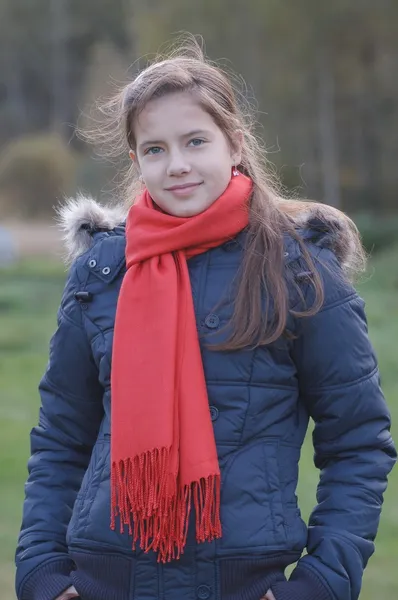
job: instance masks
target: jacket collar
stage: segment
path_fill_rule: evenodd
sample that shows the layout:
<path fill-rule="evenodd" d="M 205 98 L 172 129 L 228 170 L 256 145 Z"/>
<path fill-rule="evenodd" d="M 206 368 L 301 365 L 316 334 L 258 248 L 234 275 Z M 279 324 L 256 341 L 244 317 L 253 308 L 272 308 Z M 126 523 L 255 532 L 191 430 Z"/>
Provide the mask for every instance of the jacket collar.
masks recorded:
<path fill-rule="evenodd" d="M 91 197 L 80 195 L 75 198 L 68 199 L 58 210 L 58 221 L 64 237 L 65 245 L 66 262 L 69 263 L 92 247 L 97 233 L 114 231 L 118 225 L 123 225 L 126 218 L 128 209 L 121 204 L 105 205 L 100 204 Z M 326 205 L 308 203 L 305 209 L 294 218 L 297 230 L 303 239 L 322 247 L 328 248 L 334 252 L 344 270 L 348 273 L 357 271 L 359 251 L 356 233 L 350 221 L 341 212 Z M 301 255 L 297 242 L 286 236 L 285 242 L 286 258 L 289 262 L 296 259 Z"/>

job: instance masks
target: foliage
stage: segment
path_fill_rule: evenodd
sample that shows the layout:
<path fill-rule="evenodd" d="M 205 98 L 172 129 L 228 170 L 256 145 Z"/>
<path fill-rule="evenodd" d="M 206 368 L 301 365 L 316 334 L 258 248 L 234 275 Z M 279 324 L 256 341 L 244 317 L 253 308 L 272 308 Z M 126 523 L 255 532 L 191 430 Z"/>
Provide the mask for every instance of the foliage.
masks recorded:
<path fill-rule="evenodd" d="M 398 216 L 393 216 L 387 217 L 377 216 L 371 213 L 363 213 L 356 216 L 354 220 L 361 234 L 363 244 L 368 253 L 374 254 L 394 245 L 398 245 Z"/>
<path fill-rule="evenodd" d="M 127 52 L 130 41 L 128 33 L 128 16 L 130 8 L 125 0 L 37 0 L 30 2 L 23 0 L 0 0 L 0 54 L 1 58 L 0 97 L 0 130 L 12 135 L 58 127 L 68 139 L 73 135 L 73 126 L 79 114 L 79 104 L 84 88 L 93 49 L 100 42 L 110 42 L 119 52 Z M 1 98 L 2 87 L 6 92 Z"/>
<path fill-rule="evenodd" d="M 87 98 L 98 97 L 90 78 L 96 49 L 111 46 L 119 55 L 123 81 L 135 73 L 137 58 L 145 56 L 137 65 L 145 66 L 147 53 L 153 54 L 178 31 L 186 30 L 204 37 L 209 56 L 240 72 L 248 83 L 247 94 L 258 99 L 259 119 L 270 156 L 290 186 L 301 190 L 302 195 L 332 203 L 352 212 L 364 209 L 387 214 L 397 210 L 398 173 L 396 169 L 398 112 L 398 83 L 391 74 L 398 71 L 398 2 L 391 0 L 337 0 L 327 3 L 314 0 L 249 0 L 231 3 L 226 0 L 170 0 L 166 2 L 158 0 L 56 0 L 0 0 L 0 138 L 4 141 L 29 132 L 56 129 L 75 146 L 74 127 Z M 106 59 L 97 68 L 103 94 L 110 92 L 105 86 L 115 73 Z"/>
<path fill-rule="evenodd" d="M 0 211 L 3 216 L 9 216 L 26 218 L 47 216 L 51 214 L 53 208 L 61 194 L 71 191 L 74 182 L 75 160 L 72 153 L 59 137 L 52 135 L 38 135 L 19 138 L 9 144 L 0 156 L 0 188 L 1 196 Z"/>

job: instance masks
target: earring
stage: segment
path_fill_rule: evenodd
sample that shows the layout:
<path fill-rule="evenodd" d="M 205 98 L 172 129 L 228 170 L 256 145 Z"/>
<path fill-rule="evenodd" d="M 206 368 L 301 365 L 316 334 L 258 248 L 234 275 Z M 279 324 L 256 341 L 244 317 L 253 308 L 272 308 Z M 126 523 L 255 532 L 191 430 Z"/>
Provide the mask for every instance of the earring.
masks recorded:
<path fill-rule="evenodd" d="M 240 175 L 240 171 L 237 169 L 236 164 L 233 168 L 232 173 L 233 176 L 235 177 Z"/>

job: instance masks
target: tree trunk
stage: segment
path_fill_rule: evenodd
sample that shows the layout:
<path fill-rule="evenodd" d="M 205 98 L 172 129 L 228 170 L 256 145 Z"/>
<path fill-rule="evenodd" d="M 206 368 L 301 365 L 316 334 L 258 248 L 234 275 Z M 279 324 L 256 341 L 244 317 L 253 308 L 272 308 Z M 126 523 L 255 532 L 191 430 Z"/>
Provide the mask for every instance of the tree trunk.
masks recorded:
<path fill-rule="evenodd" d="M 330 63 L 330 59 L 325 48 L 320 53 L 317 61 L 318 89 L 318 126 L 321 155 L 323 187 L 324 202 L 339 209 L 341 202 L 337 142 L 335 117 L 334 78 Z"/>
<path fill-rule="evenodd" d="M 57 131 L 65 138 L 68 134 L 66 130 L 67 124 L 67 115 L 69 111 L 68 74 L 68 36 L 69 36 L 67 0 L 51 0 L 52 67 L 52 98 L 53 102 L 52 119 L 53 128 Z"/>

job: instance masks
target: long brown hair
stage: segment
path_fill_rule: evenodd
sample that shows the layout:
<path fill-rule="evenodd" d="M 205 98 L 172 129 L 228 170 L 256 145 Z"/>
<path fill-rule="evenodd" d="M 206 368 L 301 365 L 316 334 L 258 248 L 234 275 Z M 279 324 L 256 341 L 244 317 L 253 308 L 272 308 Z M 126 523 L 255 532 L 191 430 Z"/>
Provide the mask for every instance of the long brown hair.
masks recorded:
<path fill-rule="evenodd" d="M 295 199 L 289 199 L 280 192 L 280 185 L 267 158 L 263 144 L 255 133 L 255 120 L 249 103 L 233 83 L 233 78 L 218 66 L 205 58 L 201 45 L 194 36 L 189 36 L 177 44 L 166 56 L 158 56 L 114 97 L 99 108 L 107 120 L 100 128 L 84 132 L 84 137 L 99 144 L 106 156 L 126 155 L 129 149 L 135 150 L 134 121 L 150 100 L 175 92 L 190 92 L 198 102 L 212 117 L 232 145 L 235 130 L 243 131 L 242 161 L 237 168 L 252 179 L 253 185 L 245 249 L 239 279 L 231 322 L 231 335 L 226 343 L 214 347 L 221 350 L 232 350 L 272 343 L 285 332 L 289 307 L 288 289 L 284 272 L 284 234 L 288 234 L 298 241 L 307 271 L 311 273 L 311 280 L 314 290 L 314 302 L 305 311 L 293 313 L 301 317 L 312 316 L 321 308 L 324 298 L 322 281 L 311 257 L 295 226 L 295 217 L 315 204 Z M 133 162 L 127 170 L 122 194 L 130 205 L 141 188 L 138 172 Z M 329 207 L 329 212 L 337 212 L 340 219 L 345 219 L 356 240 L 357 264 L 362 266 L 364 255 L 356 227 L 345 214 Z M 266 291 L 267 305 L 264 311 L 264 291 Z"/>

